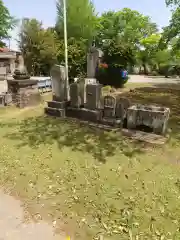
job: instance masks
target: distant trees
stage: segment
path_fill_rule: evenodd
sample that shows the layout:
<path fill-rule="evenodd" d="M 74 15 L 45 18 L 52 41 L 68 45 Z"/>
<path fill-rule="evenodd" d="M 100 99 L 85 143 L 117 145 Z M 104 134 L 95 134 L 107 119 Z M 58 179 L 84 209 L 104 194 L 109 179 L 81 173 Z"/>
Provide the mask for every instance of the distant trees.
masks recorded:
<path fill-rule="evenodd" d="M 49 71 L 52 65 L 56 62 L 57 58 L 56 53 L 57 53 L 56 42 L 56 33 L 50 29 L 45 29 L 42 27 L 42 23 L 38 21 L 35 19 L 23 19 L 21 28 L 19 36 L 19 47 L 21 51 L 23 54 L 24 60 L 27 67 L 28 72 L 32 74 L 33 75 L 38 75 L 42 74 L 45 75 L 49 75 Z"/>
<path fill-rule="evenodd" d="M 126 8 L 116 12 L 112 11 L 105 12 L 101 16 L 97 16 L 94 6 L 90 0 L 67 0 L 67 12 L 68 50 L 69 76 L 73 78 L 79 75 L 86 74 L 86 57 L 88 49 L 93 40 L 104 52 L 104 60 L 112 67 L 128 67 L 129 69 L 136 66 L 140 69 L 144 69 L 144 73 L 151 71 L 155 71 L 160 74 L 162 68 L 168 68 L 174 64 L 179 64 L 179 58 L 180 54 L 179 50 L 180 44 L 179 38 L 180 30 L 180 9 L 178 6 L 179 0 L 166 0 L 168 6 L 174 6 L 174 10 L 172 16 L 169 26 L 165 27 L 162 33 L 160 34 L 156 23 L 152 22 L 150 18 L 136 11 Z M 49 74 L 50 67 L 55 63 L 64 64 L 64 31 L 63 0 L 57 0 L 57 20 L 55 26 L 51 28 L 44 29 L 41 23 L 35 19 L 23 19 L 20 34 L 19 46 L 24 56 L 25 62 L 29 71 L 33 74 Z"/>
<path fill-rule="evenodd" d="M 9 37 L 9 30 L 11 30 L 14 26 L 16 22 L 14 18 L 10 15 L 9 10 L 5 6 L 2 0 L 0 0 L 0 47 L 5 45 L 2 40 L 3 40 Z"/>

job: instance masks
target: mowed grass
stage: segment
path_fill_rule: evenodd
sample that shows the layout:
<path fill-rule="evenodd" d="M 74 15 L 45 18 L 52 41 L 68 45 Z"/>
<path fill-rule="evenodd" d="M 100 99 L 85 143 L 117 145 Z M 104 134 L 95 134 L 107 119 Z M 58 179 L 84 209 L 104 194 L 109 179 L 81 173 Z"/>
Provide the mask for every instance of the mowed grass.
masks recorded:
<path fill-rule="evenodd" d="M 38 220 L 42 218 L 56 225 L 56 230 L 70 235 L 74 239 L 88 239 L 112 240 L 127 239 L 133 240 L 156 239 L 180 239 L 180 168 L 179 164 L 180 156 L 179 132 L 180 122 L 180 92 L 175 90 L 148 88 L 141 87 L 129 93 L 125 91 L 123 95 L 128 96 L 133 102 L 154 103 L 171 107 L 170 127 L 172 131 L 170 140 L 164 147 L 149 146 L 142 143 L 133 142 L 126 138 L 122 137 L 120 133 L 108 133 L 97 130 L 92 130 L 76 121 L 62 120 L 44 116 L 43 106 L 21 110 L 12 108 L 2 109 L 0 113 L 0 185 L 22 200 L 34 219 Z"/>

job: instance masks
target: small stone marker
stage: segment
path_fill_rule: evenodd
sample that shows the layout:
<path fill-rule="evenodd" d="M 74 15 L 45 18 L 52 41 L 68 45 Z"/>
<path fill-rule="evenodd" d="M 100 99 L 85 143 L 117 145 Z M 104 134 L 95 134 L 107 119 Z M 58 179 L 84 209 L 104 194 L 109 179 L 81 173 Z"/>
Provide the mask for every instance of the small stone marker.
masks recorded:
<path fill-rule="evenodd" d="M 101 88 L 102 90 L 102 85 L 100 84 L 87 84 L 86 89 L 86 108 L 91 110 L 95 110 L 100 108 L 101 102 L 102 93 Z"/>
<path fill-rule="evenodd" d="M 116 98 L 112 96 L 108 95 L 104 97 L 104 107 L 103 114 L 103 118 L 115 118 L 116 101 Z"/>
<path fill-rule="evenodd" d="M 81 104 L 79 93 L 79 84 L 77 83 L 72 83 L 70 86 L 70 103 L 71 107 L 79 108 Z"/>

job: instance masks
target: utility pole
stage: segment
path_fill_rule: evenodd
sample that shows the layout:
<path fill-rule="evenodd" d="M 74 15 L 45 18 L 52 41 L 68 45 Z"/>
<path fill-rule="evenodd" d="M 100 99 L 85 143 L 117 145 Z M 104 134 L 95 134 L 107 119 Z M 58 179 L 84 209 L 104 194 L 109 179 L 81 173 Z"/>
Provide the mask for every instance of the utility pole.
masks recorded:
<path fill-rule="evenodd" d="M 65 53 L 65 75 L 66 79 L 65 79 L 67 95 L 66 98 L 67 96 L 67 101 L 69 96 L 69 93 L 68 95 L 69 84 L 68 69 L 68 52 L 67 37 L 67 11 L 66 0 L 63 0 L 64 16 L 64 37 Z"/>

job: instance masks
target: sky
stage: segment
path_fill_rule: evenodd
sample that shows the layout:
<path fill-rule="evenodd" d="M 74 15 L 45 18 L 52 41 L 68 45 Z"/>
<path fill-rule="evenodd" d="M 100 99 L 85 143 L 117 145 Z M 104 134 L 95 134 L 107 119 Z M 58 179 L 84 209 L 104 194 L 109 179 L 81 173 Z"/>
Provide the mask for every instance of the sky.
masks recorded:
<path fill-rule="evenodd" d="M 169 9 L 165 5 L 165 0 L 93 0 L 96 10 L 99 13 L 110 10 L 119 10 L 125 7 L 130 8 L 134 10 L 137 10 L 142 13 L 151 17 L 153 21 L 157 23 L 160 28 L 168 24 L 171 14 Z M 35 18 L 43 22 L 45 27 L 52 26 L 54 25 L 56 18 L 56 0 L 4 0 L 5 6 L 7 6 L 11 14 L 12 15 L 21 20 L 24 17 L 31 18 Z M 12 33 L 12 39 L 10 45 L 13 50 L 17 49 L 17 44 L 16 42 L 18 29 L 15 29 Z"/>

